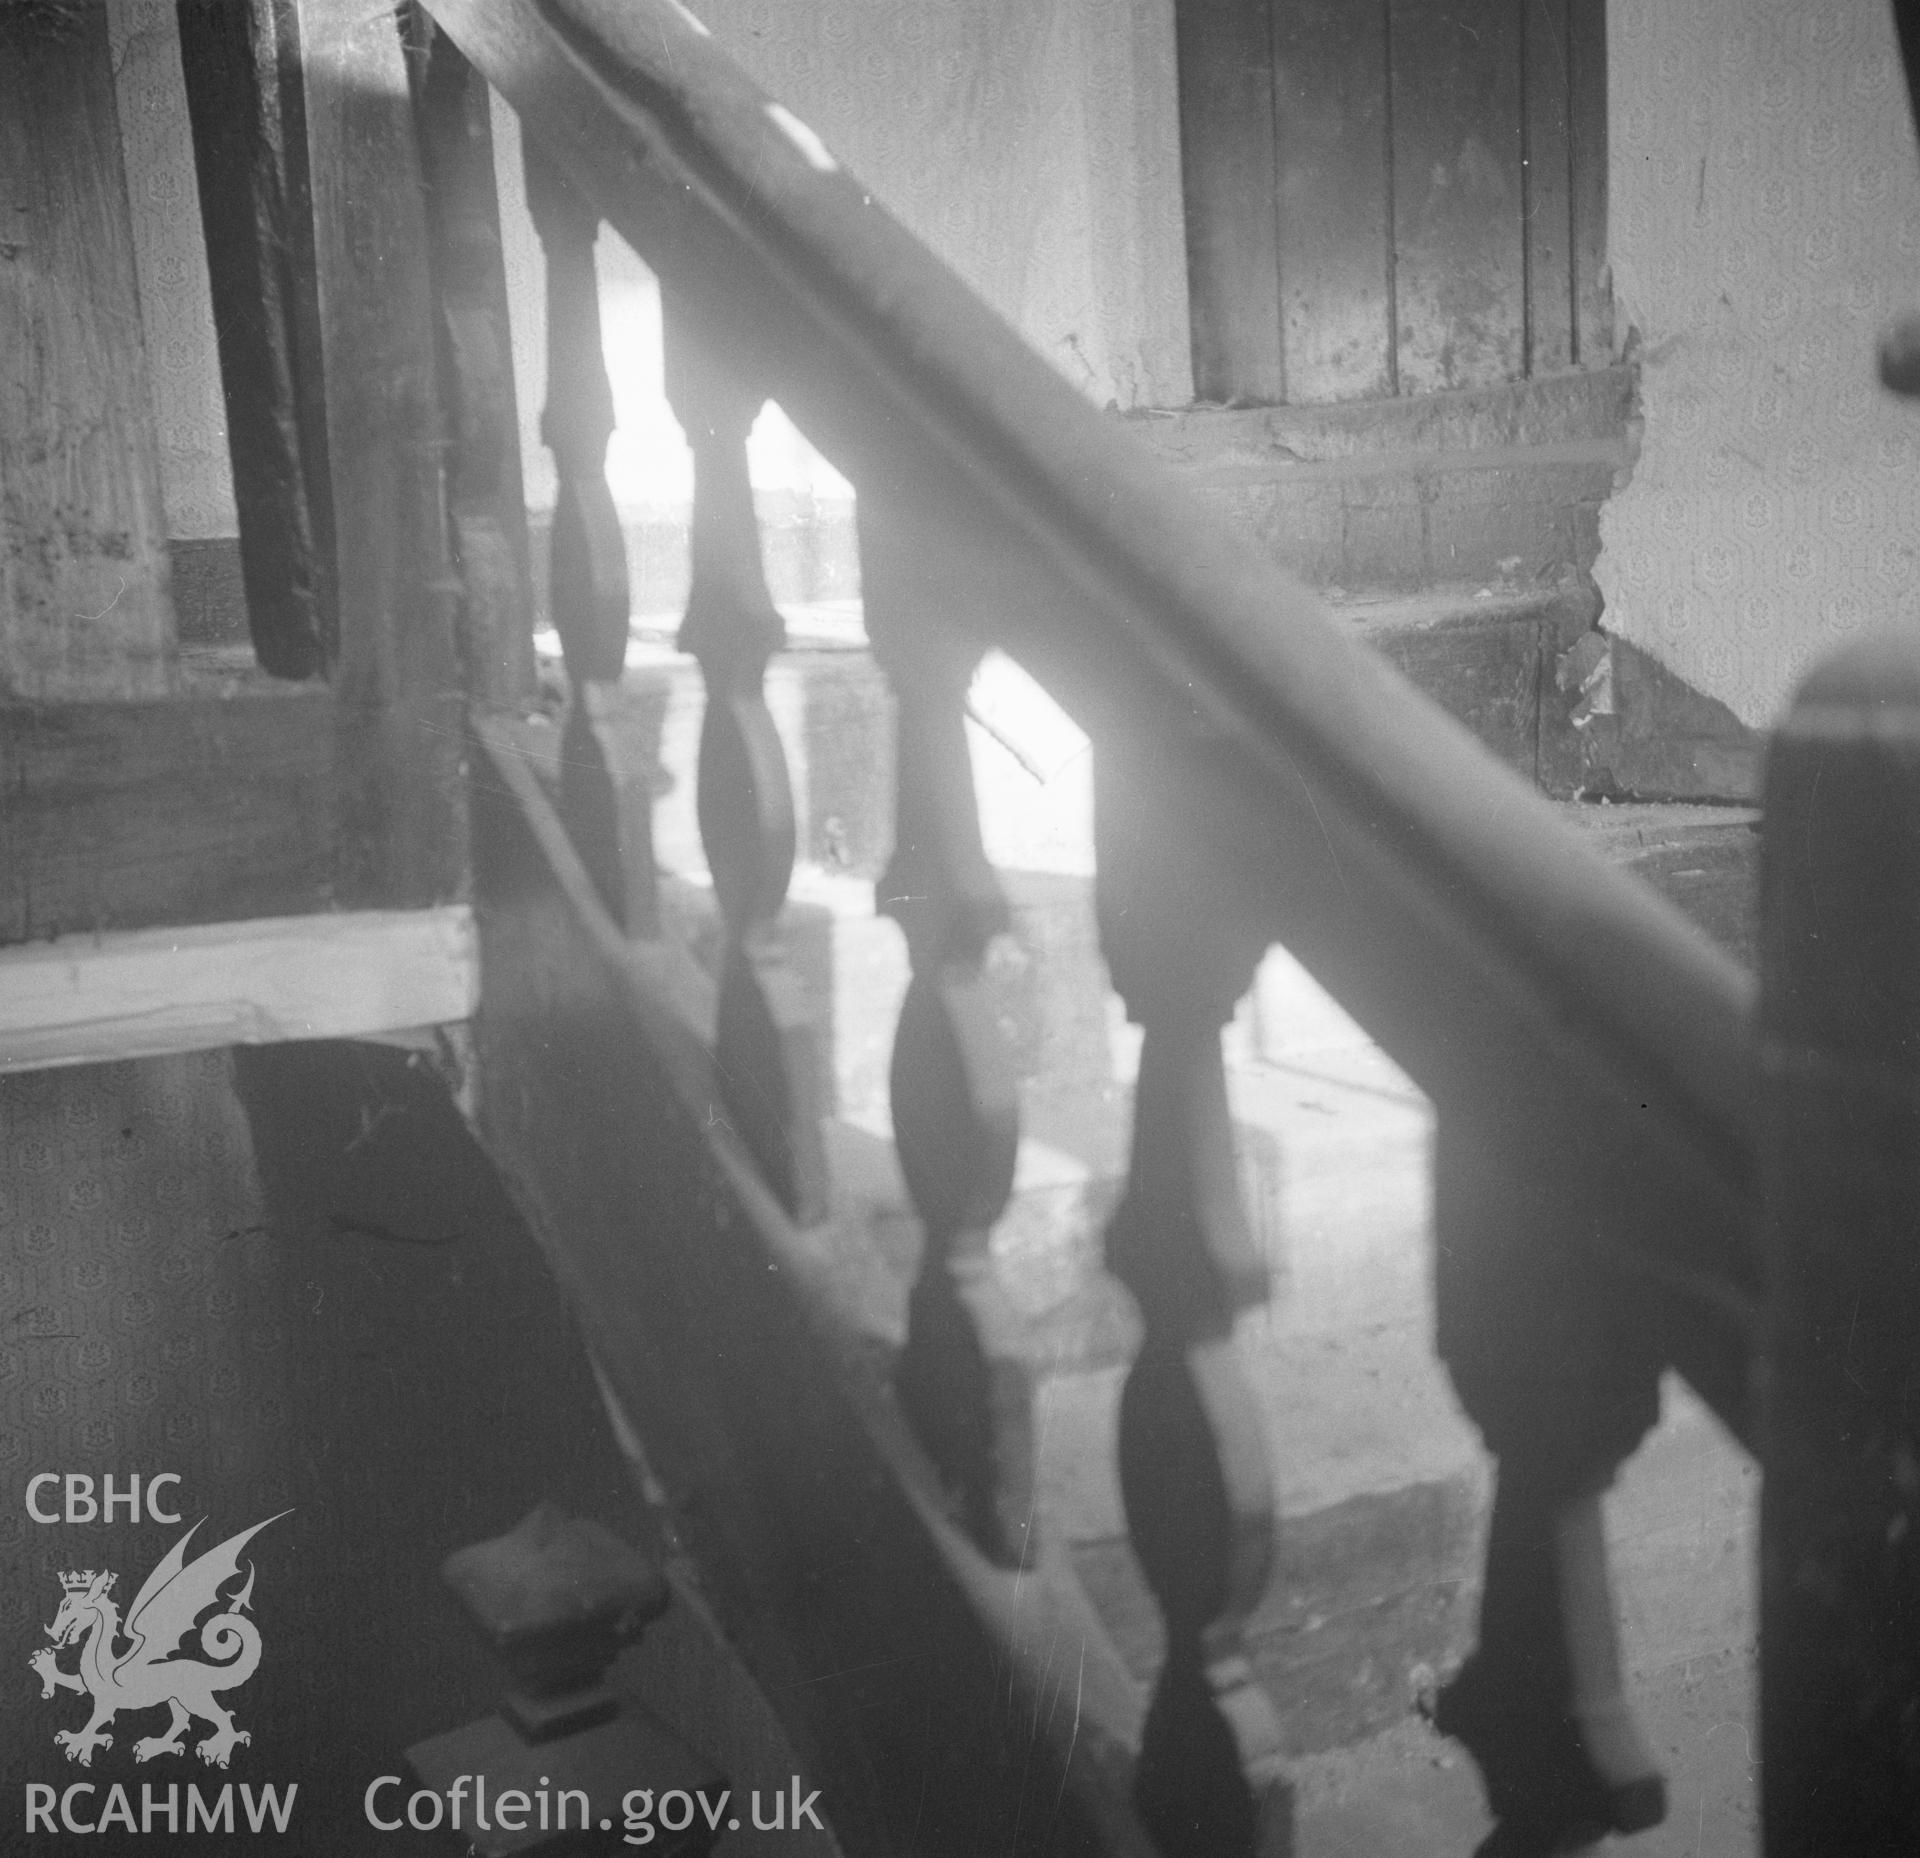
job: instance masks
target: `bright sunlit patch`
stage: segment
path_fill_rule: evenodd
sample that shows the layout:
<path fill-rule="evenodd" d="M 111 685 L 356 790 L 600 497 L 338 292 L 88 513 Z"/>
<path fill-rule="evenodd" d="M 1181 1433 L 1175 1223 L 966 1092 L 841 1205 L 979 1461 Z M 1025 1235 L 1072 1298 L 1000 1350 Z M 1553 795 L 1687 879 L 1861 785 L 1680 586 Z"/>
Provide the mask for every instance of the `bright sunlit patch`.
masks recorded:
<path fill-rule="evenodd" d="M 661 310 L 657 282 L 649 274 L 603 277 L 600 294 L 606 364 L 614 399 L 616 426 L 608 446 L 606 469 L 616 504 L 624 510 L 687 511 L 693 496 L 692 457 L 664 391 Z M 748 442 L 750 479 L 757 490 L 801 492 L 820 500 L 852 501 L 853 486 L 800 432 L 777 403 L 769 402 L 757 418 Z"/>
<path fill-rule="evenodd" d="M 680 0 L 668 0 L 668 3 L 692 30 L 704 37 L 711 37 L 711 30 Z"/>
<path fill-rule="evenodd" d="M 1090 875 L 1094 867 L 1092 833 L 1092 767 L 1088 738 L 1039 684 L 1011 658 L 993 651 L 982 662 L 968 694 L 968 733 L 985 849 L 991 861 L 1006 868 Z"/>
<path fill-rule="evenodd" d="M 756 490 L 785 489 L 807 493 L 820 500 L 853 501 L 854 487 L 803 435 L 777 402 L 768 402 L 758 417 L 748 440 L 750 478 Z"/>
<path fill-rule="evenodd" d="M 768 117 L 786 135 L 815 171 L 823 173 L 838 172 L 839 164 L 818 135 L 812 128 L 780 104 L 771 102 L 765 106 Z"/>

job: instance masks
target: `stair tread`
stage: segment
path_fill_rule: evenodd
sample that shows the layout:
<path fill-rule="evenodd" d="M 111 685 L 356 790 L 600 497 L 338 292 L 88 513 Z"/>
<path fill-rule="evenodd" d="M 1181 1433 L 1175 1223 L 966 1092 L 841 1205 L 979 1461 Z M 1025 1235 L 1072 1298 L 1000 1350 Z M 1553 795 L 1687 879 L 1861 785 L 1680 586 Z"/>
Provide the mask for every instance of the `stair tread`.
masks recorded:
<path fill-rule="evenodd" d="M 1415 594 L 1356 595 L 1337 588 L 1320 589 L 1321 597 L 1336 622 L 1369 638 L 1385 633 L 1424 632 L 1450 627 L 1509 624 L 1551 617 L 1557 619 L 1580 597 L 1577 591 L 1551 584 L 1521 587 L 1472 584 L 1434 586 Z"/>
<path fill-rule="evenodd" d="M 1723 949 L 1751 971 L 1758 963 L 1758 881 L 1761 813 L 1756 807 L 1681 803 L 1572 803 L 1562 803 L 1561 815 L 1602 854 L 1652 885 Z"/>

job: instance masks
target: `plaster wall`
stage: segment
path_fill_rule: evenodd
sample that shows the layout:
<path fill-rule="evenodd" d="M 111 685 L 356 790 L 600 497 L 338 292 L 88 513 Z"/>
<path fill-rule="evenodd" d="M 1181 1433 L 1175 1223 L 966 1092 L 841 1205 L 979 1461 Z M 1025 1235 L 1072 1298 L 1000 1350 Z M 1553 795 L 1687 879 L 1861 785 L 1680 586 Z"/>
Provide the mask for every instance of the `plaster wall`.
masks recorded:
<path fill-rule="evenodd" d="M 1609 10 L 1610 247 L 1618 320 L 1640 359 L 1643 434 L 1632 478 L 1603 512 L 1598 578 L 1607 603 L 1603 623 L 1756 727 L 1771 723 L 1808 667 L 1850 634 L 1910 608 L 1920 539 L 1920 416 L 1877 388 L 1874 344 L 1890 320 L 1920 303 L 1920 166 L 1884 0 L 1614 0 Z"/>
<path fill-rule="evenodd" d="M 1097 402 L 1122 407 L 1178 405 L 1191 399 L 1171 0 L 968 0 L 967 4 L 901 4 L 899 0 L 696 0 L 695 10 L 759 82 L 809 123 L 886 204 Z"/>

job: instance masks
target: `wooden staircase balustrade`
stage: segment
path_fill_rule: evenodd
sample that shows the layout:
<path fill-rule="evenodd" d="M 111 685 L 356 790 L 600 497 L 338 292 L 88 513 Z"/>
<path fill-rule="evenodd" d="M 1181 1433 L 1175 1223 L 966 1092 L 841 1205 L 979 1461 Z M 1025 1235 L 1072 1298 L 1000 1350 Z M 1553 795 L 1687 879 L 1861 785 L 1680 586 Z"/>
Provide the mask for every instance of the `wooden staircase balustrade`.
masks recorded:
<path fill-rule="evenodd" d="M 944 1815 L 928 1837 L 958 1852 L 996 1815 L 1013 1849 L 1283 1850 L 1289 1818 L 1273 1717 L 1239 1643 L 1272 1561 L 1271 1466 L 1234 1353 L 1234 1329 L 1266 1289 L 1235 1187 L 1218 1034 L 1269 941 L 1288 944 L 1432 1096 L 1441 1113 L 1442 1353 L 1503 1463 L 1480 1658 L 1441 1706 L 1483 1764 L 1501 1823 L 1488 1850 L 1524 1854 L 1652 1817 L 1660 1784 L 1622 1706 L 1598 1495 L 1648 1423 L 1659 1372 L 1677 1366 L 1743 1437 L 1757 1303 L 1747 987 L 1674 913 L 1573 846 L 1540 803 L 1167 484 L 884 215 L 807 130 L 756 92 L 677 6 L 564 0 L 518 10 L 433 0 L 425 8 L 521 114 L 530 146 L 582 201 L 541 228 L 576 292 L 602 216 L 664 277 L 673 397 L 698 458 L 695 581 L 683 634 L 709 684 L 700 815 L 728 942 L 713 1047 L 703 1049 L 649 939 L 620 941 L 618 845 L 553 821 L 513 730 L 486 725 L 495 1007 L 482 1010 L 482 1119 L 535 1205 L 628 1416 L 641 1420 L 744 1646 L 823 1775 L 865 1778 L 872 1798 L 843 1802 L 849 1850 L 900 1850 L 903 1777 L 924 1776 Z M 1039 1725 L 1059 1687 L 1020 1623 L 1080 1620 L 1080 1656 L 1100 1661 L 1100 1632 L 1029 1519 L 1023 1389 L 983 1262 L 1018 1148 L 1014 1096 L 982 980 L 1003 907 L 981 852 L 960 718 L 968 676 L 989 645 L 1012 652 L 1095 740 L 1103 945 L 1143 1041 L 1128 1190 L 1107 1237 L 1110 1268 L 1135 1291 L 1145 1336 L 1121 1405 L 1121 1476 L 1134 1548 L 1167 1624 L 1168 1654 L 1147 1708 L 1105 1680 L 1097 1759 L 1051 1728 L 1034 1738 L 1075 1823 L 1030 1822 L 993 1723 L 964 1715 L 982 1645 L 1004 1646 L 1020 1718 Z M 798 1226 L 816 1216 L 773 921 L 792 867 L 791 795 L 764 705 L 765 663 L 782 638 L 760 567 L 743 446 L 753 415 L 771 395 L 857 485 L 871 632 L 901 705 L 897 848 L 879 899 L 907 932 L 913 973 L 894 1052 L 894 1119 L 902 1167 L 929 1239 L 889 1404 L 841 1344 L 799 1337 L 822 1321 Z M 809 1651 L 892 1663 L 912 1636 L 900 1582 L 928 1581 L 941 1669 L 961 1672 L 942 1726 L 983 1752 L 986 1792 L 971 1823 L 926 1735 L 872 1742 L 906 1699 L 874 1675 L 847 1720 L 811 1697 L 789 1633 L 811 1599 Z M 885 1519 L 849 1535 L 819 1510 L 857 1487 Z M 606 1154 L 642 1101 L 660 1118 L 646 1157 Z M 582 641 L 600 684 L 617 675 L 611 616 Z M 698 1344 L 744 1367 L 699 1390 Z M 870 1586 L 878 1627 L 849 1612 L 848 1569 Z M 597 483 L 603 413 L 576 417 Z M 586 528 L 582 462 L 560 527 Z M 702 1193 L 709 1230 L 678 1244 Z M 702 1154 L 706 1186 L 673 1183 Z"/>
<path fill-rule="evenodd" d="M 181 24 L 259 666 L 312 690 L 211 695 L 176 672 L 138 344 L 99 334 L 133 299 L 104 30 L 88 8 L 16 7 L 0 18 L 0 169 L 22 199 L 29 241 L 0 268 L 0 328 L 51 365 L 59 388 L 0 424 L 8 505 L 62 486 L 49 446 L 87 483 L 87 548 L 14 569 L 0 614 L 1 938 L 305 906 L 393 904 L 415 942 L 466 940 L 462 698 L 470 699 L 484 997 L 475 1035 L 478 1116 L 570 1291 L 616 1413 L 643 1422 L 645 1452 L 738 1642 L 787 1723 L 847 1850 L 1277 1857 L 1290 1838 L 1277 1726 L 1241 1641 L 1273 1563 L 1272 1467 L 1235 1338 L 1268 1289 L 1235 1181 L 1219 1032 L 1271 940 L 1295 949 L 1436 1101 L 1439 1352 L 1500 1464 L 1477 1652 L 1435 1711 L 1479 1761 L 1497 1821 L 1486 1858 L 1542 1858 L 1658 1819 L 1664 1787 L 1624 1700 L 1600 1496 L 1652 1423 L 1669 1367 L 1766 1454 L 1762 1651 L 1768 1849 L 1885 1851 L 1916 1840 L 1913 1612 L 1920 1447 L 1911 1418 L 1920 679 L 1909 638 L 1849 652 L 1803 690 L 1768 776 L 1762 1154 L 1756 1157 L 1748 993 L 1730 963 L 1552 827 L 1546 810 L 1176 493 L 886 217 L 811 133 L 745 83 L 674 0 L 410 0 L 400 17 L 313 0 L 183 6 Z M 1101 942 L 1142 1042 L 1128 1183 L 1105 1244 L 1143 1330 L 1121 1399 L 1119 1469 L 1132 1545 L 1166 1623 L 1166 1658 L 1144 1699 L 1035 1516 L 1028 1384 L 988 1254 L 1018 1153 L 1017 1091 L 988 976 L 1007 906 L 983 854 L 962 717 L 971 672 L 997 646 L 1035 671 L 1096 739 Z M 795 855 L 793 792 L 765 695 L 783 635 L 760 558 L 745 441 L 771 394 L 859 486 L 868 619 L 899 700 L 898 841 L 877 900 L 905 931 L 912 970 L 892 1067 L 898 1156 L 927 1240 L 897 1361 L 836 1330 L 819 1251 L 836 1243 L 819 1109 L 820 1057 L 778 929 Z M 604 463 L 612 419 L 592 256 L 604 220 L 666 277 L 670 391 L 697 456 L 694 576 L 682 638 L 707 680 L 699 814 L 724 932 L 717 988 L 661 937 L 649 814 L 658 770 L 625 764 L 613 714 L 627 647 L 627 565 Z M 548 287 L 548 441 L 558 465 L 552 604 L 572 685 L 554 807 L 536 775 L 526 557 L 485 85 L 519 109 Z M 57 830 L 153 787 L 171 804 L 226 787 L 241 871 L 110 835 L 106 871 L 76 865 Z M 105 608 L 80 595 L 117 547 L 130 571 Z M 429 983 L 467 971 L 428 948 Z M 49 280 L 86 309 L 61 325 Z"/>
<path fill-rule="evenodd" d="M 1547 1242 L 1579 1246 L 1662 1288 L 1673 1358 L 1738 1431 L 1746 1430 L 1745 1364 L 1754 1307 L 1745 979 L 1657 901 L 1569 843 L 1548 805 L 1490 766 L 1456 726 L 1327 627 L 1307 597 L 1181 496 L 873 204 L 857 182 L 782 119 L 677 9 L 572 0 L 496 15 L 465 0 L 437 0 L 431 11 L 612 223 L 700 314 L 702 340 L 738 359 L 853 481 L 913 507 L 951 601 L 951 624 L 972 624 L 1027 665 L 1099 743 L 1146 726 L 1215 745 L 1224 773 L 1216 815 L 1192 822 L 1270 889 L 1283 939 L 1438 1102 L 1485 1102 L 1517 1151 L 1561 1141 L 1569 1186 L 1593 1217 Z"/>
<path fill-rule="evenodd" d="M 678 642 L 701 666 L 707 695 L 698 756 L 697 815 L 723 929 L 714 1059 L 723 1101 L 788 1215 L 807 1226 L 825 1217 L 829 1192 L 820 1123 L 824 1060 L 808 1004 L 786 953 L 778 920 L 793 870 L 796 838 L 792 785 L 784 751 L 766 703 L 767 661 L 785 644 L 785 624 L 768 593 L 748 470 L 747 439 L 766 397 L 706 350 L 669 296 L 664 303 L 667 394 L 694 454 L 695 482 L 689 594 Z"/>
<path fill-rule="evenodd" d="M 1104 1858 L 1152 1858 L 1153 1849 L 1125 1807 L 1126 1776 L 1142 1713 L 1135 1688 L 1053 1547 L 1025 1570 L 995 1568 L 946 1516 L 946 1495 L 869 1360 L 824 1327 L 809 1286 L 810 1248 L 767 1187 L 722 1106 L 709 1057 L 712 1028 L 689 1025 L 685 982 L 659 946 L 621 935 L 538 781 L 523 732 L 484 718 L 477 726 L 485 767 L 476 791 L 484 1001 L 476 1026 L 480 1132 L 526 1204 L 615 1402 L 643 1437 L 649 1471 L 671 1498 L 676 1531 L 733 1643 L 780 1714 L 842 1849 L 849 1854 L 1101 1853 Z"/>

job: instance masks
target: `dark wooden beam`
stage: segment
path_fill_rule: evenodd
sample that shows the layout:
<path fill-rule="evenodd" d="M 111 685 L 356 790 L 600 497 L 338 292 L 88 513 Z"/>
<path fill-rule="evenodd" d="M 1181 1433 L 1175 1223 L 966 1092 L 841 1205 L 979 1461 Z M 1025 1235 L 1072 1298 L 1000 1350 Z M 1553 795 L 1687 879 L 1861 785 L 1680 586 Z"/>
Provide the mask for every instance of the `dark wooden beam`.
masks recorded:
<path fill-rule="evenodd" d="M 332 565 L 325 546 L 331 527 L 324 421 L 310 417 L 319 400 L 321 356 L 301 339 L 317 312 L 298 303 L 313 282 L 296 263 L 295 199 L 304 191 L 305 141 L 288 131 L 277 0 L 245 0 L 244 5 L 180 0 L 178 22 L 226 410 L 249 630 L 261 668 L 279 677 L 304 678 L 324 673 L 337 652 L 337 617 L 332 604 Z M 297 85 L 300 77 L 288 62 L 284 83 Z"/>

